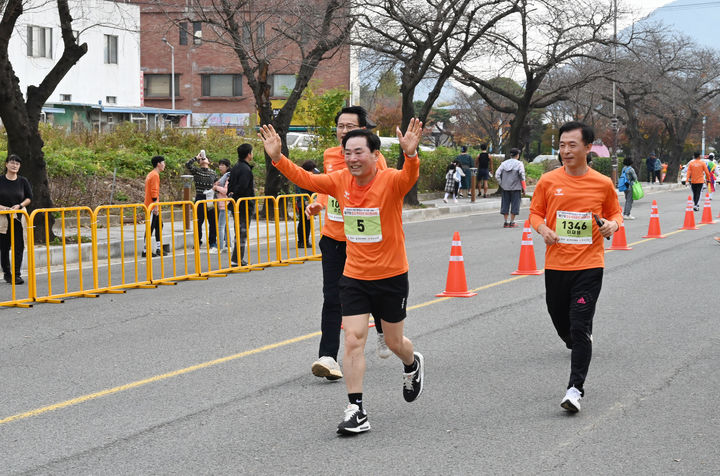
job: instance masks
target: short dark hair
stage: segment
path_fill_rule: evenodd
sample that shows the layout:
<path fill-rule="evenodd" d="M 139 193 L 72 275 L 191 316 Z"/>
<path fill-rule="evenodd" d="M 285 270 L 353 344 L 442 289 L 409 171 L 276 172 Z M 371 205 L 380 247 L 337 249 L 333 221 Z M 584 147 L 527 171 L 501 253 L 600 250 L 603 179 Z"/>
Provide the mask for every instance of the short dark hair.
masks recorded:
<path fill-rule="evenodd" d="M 484 151 L 487 150 L 488 146 L 488 145 L 484 143 L 480 145 L 480 149 Z"/>
<path fill-rule="evenodd" d="M 461 146 L 461 152 L 467 152 L 467 146 Z"/>
<path fill-rule="evenodd" d="M 14 154 L 9 154 L 6 158 L 5 163 L 12 161 L 19 162 L 17 163 L 22 163 L 22 161 L 20 157 L 18 155 Z"/>
<path fill-rule="evenodd" d="M 701 154 L 700 152 L 694 152 L 693 155 L 694 158 L 699 158 Z"/>
<path fill-rule="evenodd" d="M 633 164 L 633 160 L 630 156 L 624 158 L 622 163 L 626 166 L 630 166 Z"/>
<path fill-rule="evenodd" d="M 218 165 L 222 164 L 228 167 L 231 167 L 231 163 L 229 159 L 223 158 L 218 161 Z"/>
<path fill-rule="evenodd" d="M 339 117 L 343 114 L 353 114 L 357 115 L 358 119 L 358 125 L 363 128 L 368 126 L 367 112 L 364 107 L 360 106 L 348 106 L 343 108 L 336 114 L 335 121 L 336 127 L 338 123 Z"/>
<path fill-rule="evenodd" d="M 301 166 L 304 170 L 313 172 L 316 168 L 316 163 L 312 160 L 306 160 Z"/>
<path fill-rule="evenodd" d="M 584 123 L 576 121 L 572 121 L 562 125 L 559 130 L 558 135 L 558 139 L 564 133 L 579 129 L 581 130 L 582 135 L 582 139 L 585 145 L 591 144 L 595 141 L 595 136 L 594 131 L 592 127 Z"/>
<path fill-rule="evenodd" d="M 253 148 L 251 144 L 247 143 L 244 143 L 237 147 L 237 150 L 238 160 L 245 160 L 252 151 Z"/>
<path fill-rule="evenodd" d="M 520 155 L 520 149 L 516 148 L 511 148 L 509 152 L 510 157 L 515 157 Z"/>
<path fill-rule="evenodd" d="M 357 137 L 362 137 L 366 138 L 368 148 L 373 152 L 379 150 L 381 145 L 381 142 L 378 136 L 368 130 L 364 129 L 356 129 L 347 132 L 343 138 L 342 143 L 343 148 L 346 147 L 347 142 L 350 138 Z"/>
<path fill-rule="evenodd" d="M 154 169 L 155 168 L 156 168 L 158 164 L 165 161 L 165 159 L 163 156 L 157 155 L 151 158 L 151 163 Z"/>

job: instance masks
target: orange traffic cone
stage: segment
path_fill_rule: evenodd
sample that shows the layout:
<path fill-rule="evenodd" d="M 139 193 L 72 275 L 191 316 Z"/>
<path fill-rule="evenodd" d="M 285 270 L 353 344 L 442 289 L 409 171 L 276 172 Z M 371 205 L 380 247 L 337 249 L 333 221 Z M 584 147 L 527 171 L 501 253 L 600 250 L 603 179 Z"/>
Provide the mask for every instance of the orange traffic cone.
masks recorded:
<path fill-rule="evenodd" d="M 689 196 L 688 201 L 686 206 L 686 210 L 684 222 L 683 226 L 679 229 L 686 230 L 696 230 L 698 229 L 695 224 L 694 214 L 693 210 L 694 204 L 693 200 L 691 196 Z"/>
<path fill-rule="evenodd" d="M 460 237 L 458 232 L 455 232 L 453 238 L 445 291 L 435 296 L 442 297 L 471 297 L 477 295 L 477 293 L 468 292 L 466 278 L 462 253 Z"/>
<path fill-rule="evenodd" d="M 707 192 L 704 201 L 702 218 L 700 224 L 715 224 L 717 221 L 713 220 L 711 208 L 710 198 Z"/>
<path fill-rule="evenodd" d="M 648 233 L 647 235 L 643 236 L 643 238 L 666 238 L 662 235 L 660 225 L 658 208 L 656 200 L 653 200 L 651 210 L 651 212 Z"/>
<path fill-rule="evenodd" d="M 515 275 L 537 275 L 542 274 L 542 270 L 537 270 L 536 265 L 532 235 L 532 231 L 529 220 L 526 220 L 524 224 L 521 244 L 521 248 L 518 269 L 510 274 Z"/>
<path fill-rule="evenodd" d="M 623 222 L 620 226 L 617 232 L 614 233 L 613 236 L 611 247 L 607 248 L 610 250 L 631 250 L 632 248 L 627 245 L 625 226 Z"/>

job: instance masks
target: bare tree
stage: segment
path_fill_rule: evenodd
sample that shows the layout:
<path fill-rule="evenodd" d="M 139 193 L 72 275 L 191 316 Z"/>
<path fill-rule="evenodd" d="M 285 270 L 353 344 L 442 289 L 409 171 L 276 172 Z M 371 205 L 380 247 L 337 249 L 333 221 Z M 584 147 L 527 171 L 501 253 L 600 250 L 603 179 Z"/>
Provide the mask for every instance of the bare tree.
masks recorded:
<path fill-rule="evenodd" d="M 511 0 L 418 0 L 409 2 L 405 0 L 367 0 L 363 5 L 362 13 L 359 18 L 356 44 L 374 51 L 383 57 L 392 59 L 400 68 L 400 92 L 402 100 L 402 130 L 406 129 L 412 117 L 416 116 L 424 123 L 447 80 L 451 77 L 455 68 L 477 43 L 496 23 L 516 10 L 515 2 Z M 423 80 L 431 82 L 432 86 L 420 111 L 416 112 L 414 105 L 416 88 Z M 417 204 L 417 190 L 415 186 L 404 199 L 406 203 Z M 401 169 L 405 158 L 400 154 L 397 167 Z"/>
<path fill-rule="evenodd" d="M 33 188 L 33 199 L 30 208 L 49 208 L 53 206 L 49 187 L 47 168 L 43 151 L 44 144 L 39 132 L 39 125 L 42 107 L 63 78 L 87 51 L 87 44 L 78 44 L 73 31 L 73 19 L 70 12 L 67 0 L 56 0 L 56 4 L 60 20 L 61 31 L 64 48 L 61 57 L 39 85 L 28 85 L 26 99 L 20 88 L 20 83 L 9 57 L 8 49 L 11 35 L 15 29 L 17 21 L 31 2 L 19 0 L 0 1 L 0 9 L 2 16 L 0 23 L 0 116 L 6 129 L 8 138 L 8 152 L 18 154 L 24 160 L 23 175 L 27 177 Z M 36 223 L 36 237 L 40 240 L 45 240 L 44 222 Z M 53 236 L 51 223 L 48 232 L 52 240 Z M 50 215 L 49 220 L 54 221 Z"/>
<path fill-rule="evenodd" d="M 230 48 L 237 57 L 254 98 L 261 124 L 272 124 L 281 136 L 283 143 L 283 154 L 288 154 L 286 135 L 299 100 L 321 62 L 328 60 L 340 52 L 348 37 L 354 21 L 351 11 L 350 0 L 317 0 L 302 2 L 291 0 L 279 0 L 264 3 L 251 0 L 205 0 L 193 3 L 186 10 L 186 15 L 182 17 L 168 9 L 168 13 L 174 23 L 187 19 L 209 25 L 213 34 L 203 36 L 202 42 L 208 41 Z M 272 83 L 271 71 L 295 75 L 295 82 L 280 110 L 275 112 L 271 103 Z M 283 187 L 284 178 L 271 164 L 271 159 L 266 156 L 265 195 L 277 195 Z"/>
<path fill-rule="evenodd" d="M 470 141 L 477 142 L 487 141 L 491 146 L 492 151 L 496 153 L 501 147 L 503 141 L 507 135 L 507 125 L 510 118 L 509 114 L 500 112 L 488 105 L 486 101 L 476 93 L 469 94 L 464 92 L 458 92 L 456 98 L 455 125 Z"/>
<path fill-rule="evenodd" d="M 495 74 L 489 73 L 467 62 L 458 67 L 455 77 L 461 83 L 471 87 L 498 111 L 514 115 L 507 143 L 507 147 L 521 147 L 525 140 L 523 133 L 529 113 L 534 109 L 542 109 L 568 96 L 570 92 L 601 77 L 607 66 L 603 61 L 590 62 L 596 69 L 574 69 L 566 68 L 574 63 L 589 58 L 602 59 L 602 49 L 597 47 L 611 44 L 613 40 L 606 31 L 613 21 L 614 13 L 609 3 L 604 5 L 592 0 L 579 0 L 575 2 L 567 2 L 559 0 L 521 0 L 518 13 L 503 22 L 502 30 L 489 35 L 490 44 L 487 50 L 501 63 L 489 65 L 491 70 L 495 66 Z M 489 79 L 499 76 L 521 78 L 522 87 L 519 91 L 493 82 Z M 545 84 L 545 80 L 554 73 L 557 79 L 552 86 Z M 502 104 L 495 100 L 491 93 L 501 96 L 508 102 Z"/>

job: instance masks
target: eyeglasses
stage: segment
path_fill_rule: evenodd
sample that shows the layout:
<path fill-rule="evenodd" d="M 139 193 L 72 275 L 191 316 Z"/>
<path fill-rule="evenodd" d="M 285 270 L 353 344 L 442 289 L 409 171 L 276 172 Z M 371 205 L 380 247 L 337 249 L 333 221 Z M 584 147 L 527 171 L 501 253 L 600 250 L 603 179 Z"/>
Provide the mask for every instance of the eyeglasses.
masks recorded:
<path fill-rule="evenodd" d="M 338 124 L 337 127 L 338 130 L 353 130 L 359 128 L 360 126 L 356 124 Z"/>

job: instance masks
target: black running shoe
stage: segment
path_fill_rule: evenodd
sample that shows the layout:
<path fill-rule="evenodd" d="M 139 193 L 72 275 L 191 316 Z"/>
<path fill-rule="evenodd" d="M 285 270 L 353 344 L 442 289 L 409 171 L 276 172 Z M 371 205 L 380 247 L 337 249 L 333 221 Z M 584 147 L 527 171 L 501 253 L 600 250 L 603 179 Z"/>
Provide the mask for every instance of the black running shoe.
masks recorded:
<path fill-rule="evenodd" d="M 370 426 L 367 414 L 364 410 L 360 410 L 358 405 L 354 404 L 349 404 L 345 410 L 343 421 L 338 425 L 337 432 L 338 434 L 353 435 L 361 433 L 370 430 Z"/>
<path fill-rule="evenodd" d="M 403 393 L 404 397 L 407 402 L 412 402 L 418 398 L 422 392 L 424 383 L 424 358 L 419 352 L 415 352 L 414 354 L 417 365 L 417 369 L 413 372 L 403 374 Z"/>

